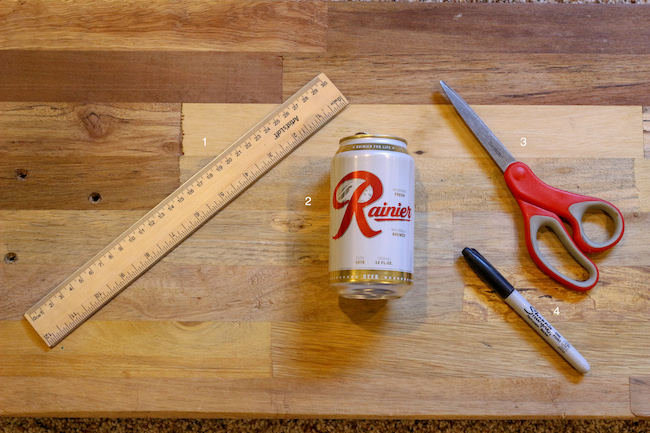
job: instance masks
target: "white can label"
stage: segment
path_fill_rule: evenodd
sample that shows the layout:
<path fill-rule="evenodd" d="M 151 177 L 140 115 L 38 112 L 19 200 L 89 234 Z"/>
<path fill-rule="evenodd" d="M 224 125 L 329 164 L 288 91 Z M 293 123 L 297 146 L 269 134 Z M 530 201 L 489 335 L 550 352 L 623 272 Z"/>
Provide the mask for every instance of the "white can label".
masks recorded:
<path fill-rule="evenodd" d="M 354 156 L 354 152 L 347 152 L 334 165 L 331 179 L 330 264 L 330 280 L 351 281 L 379 280 L 401 284 L 410 284 L 413 270 L 414 232 L 414 163 L 408 154 L 392 152 Z"/>

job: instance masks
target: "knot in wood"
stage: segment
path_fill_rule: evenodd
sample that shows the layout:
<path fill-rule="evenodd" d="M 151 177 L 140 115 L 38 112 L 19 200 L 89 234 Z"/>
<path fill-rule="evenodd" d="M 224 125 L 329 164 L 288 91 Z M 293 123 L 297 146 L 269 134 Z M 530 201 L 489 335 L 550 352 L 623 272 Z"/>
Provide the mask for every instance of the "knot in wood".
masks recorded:
<path fill-rule="evenodd" d="M 112 116 L 99 113 L 94 107 L 82 107 L 78 113 L 79 118 L 90 136 L 93 138 L 99 138 L 107 136 L 110 131 L 112 123 Z"/>

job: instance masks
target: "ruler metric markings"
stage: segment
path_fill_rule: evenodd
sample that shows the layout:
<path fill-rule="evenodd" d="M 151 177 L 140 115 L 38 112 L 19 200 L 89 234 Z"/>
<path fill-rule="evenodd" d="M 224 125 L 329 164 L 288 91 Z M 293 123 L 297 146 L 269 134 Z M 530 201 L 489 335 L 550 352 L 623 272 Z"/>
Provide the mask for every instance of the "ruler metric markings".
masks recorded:
<path fill-rule="evenodd" d="M 324 74 L 320 74 L 203 168 L 94 257 L 60 284 L 23 315 L 49 347 L 53 347 L 200 227 L 347 106 L 348 101 Z"/>

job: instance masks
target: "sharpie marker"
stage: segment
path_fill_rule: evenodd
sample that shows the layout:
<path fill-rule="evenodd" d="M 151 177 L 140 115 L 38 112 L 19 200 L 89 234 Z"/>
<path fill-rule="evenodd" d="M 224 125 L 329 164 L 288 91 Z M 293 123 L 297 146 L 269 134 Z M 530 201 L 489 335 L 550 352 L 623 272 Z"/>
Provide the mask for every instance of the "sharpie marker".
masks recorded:
<path fill-rule="evenodd" d="M 590 370 L 590 366 L 583 356 L 558 332 L 554 329 L 552 325 L 522 296 L 512 286 L 485 258 L 474 249 L 464 248 L 462 252 L 465 259 L 469 265 L 484 282 L 498 293 L 501 298 L 509 305 L 550 345 L 573 367 L 584 375 Z"/>

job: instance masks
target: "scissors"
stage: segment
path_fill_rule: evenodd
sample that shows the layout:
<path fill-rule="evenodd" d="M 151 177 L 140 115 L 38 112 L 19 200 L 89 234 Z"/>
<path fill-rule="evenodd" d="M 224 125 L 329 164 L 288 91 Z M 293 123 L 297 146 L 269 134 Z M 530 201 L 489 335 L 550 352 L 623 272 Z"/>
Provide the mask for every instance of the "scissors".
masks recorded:
<path fill-rule="evenodd" d="M 542 271 L 560 283 L 578 291 L 588 291 L 596 285 L 599 275 L 597 267 L 584 253 L 599 253 L 612 247 L 622 239 L 624 228 L 624 220 L 620 211 L 609 202 L 595 198 L 580 195 L 557 189 L 542 182 L 526 164 L 517 161 L 462 98 L 441 80 L 442 88 L 457 111 L 502 171 L 507 185 L 517 201 L 523 214 L 527 249 L 533 260 Z M 561 273 L 543 256 L 539 247 L 537 237 L 539 230 L 544 227 L 551 229 L 574 259 L 589 273 L 589 277 L 584 281 L 575 280 Z M 613 220 L 615 227 L 610 239 L 604 242 L 595 242 L 587 237 L 582 222 L 585 212 L 594 210 L 601 210 Z M 567 231 L 562 221 L 567 221 L 572 228 L 573 238 Z"/>

